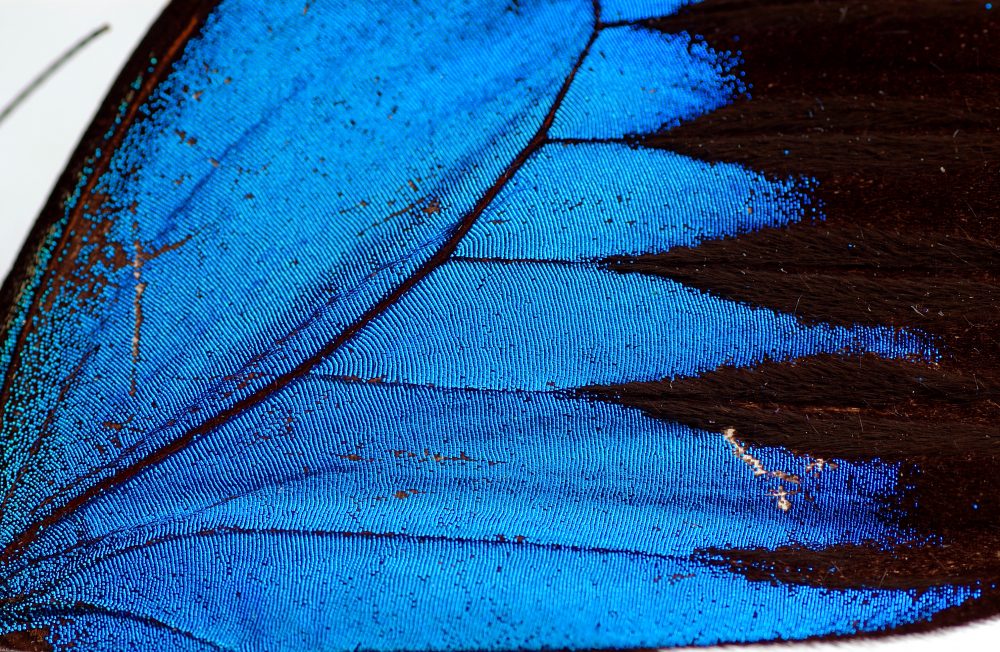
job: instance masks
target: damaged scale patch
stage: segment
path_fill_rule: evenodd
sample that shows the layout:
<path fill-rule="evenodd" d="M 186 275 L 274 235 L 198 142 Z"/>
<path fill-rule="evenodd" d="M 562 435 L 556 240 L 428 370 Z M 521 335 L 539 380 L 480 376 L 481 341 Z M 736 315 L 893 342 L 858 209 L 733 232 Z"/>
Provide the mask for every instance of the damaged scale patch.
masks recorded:
<path fill-rule="evenodd" d="M 777 507 L 786 512 L 792 508 L 791 497 L 801 494 L 806 501 L 812 502 L 814 498 L 808 489 L 803 486 L 802 476 L 775 469 L 769 470 L 765 467 L 763 461 L 748 451 L 748 447 L 737 439 L 737 434 L 734 428 L 728 428 L 723 431 L 723 437 L 732 448 L 732 453 L 750 467 L 755 477 L 776 478 L 781 484 L 769 491 L 768 495 L 775 497 Z M 819 478 L 820 472 L 836 470 L 840 465 L 834 461 L 828 461 L 822 458 L 817 458 L 810 461 L 806 460 L 803 472 L 812 478 Z M 785 489 L 784 484 L 794 485 L 794 488 Z"/>
<path fill-rule="evenodd" d="M 726 427 L 721 434 L 733 454 L 759 482 L 763 494 L 774 499 L 775 506 L 783 512 L 790 512 L 796 502 L 803 508 L 822 510 L 829 503 L 822 495 L 827 492 L 843 500 L 886 499 L 896 494 L 900 479 L 900 465 L 873 460 L 859 463 L 799 455 L 777 447 L 761 447 L 749 446 L 740 440 L 735 429 Z"/>

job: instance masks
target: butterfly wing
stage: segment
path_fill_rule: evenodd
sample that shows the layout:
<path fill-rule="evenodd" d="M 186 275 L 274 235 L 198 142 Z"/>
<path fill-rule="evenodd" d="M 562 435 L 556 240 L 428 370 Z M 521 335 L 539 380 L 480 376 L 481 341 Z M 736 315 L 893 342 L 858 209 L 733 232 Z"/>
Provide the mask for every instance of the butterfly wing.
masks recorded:
<path fill-rule="evenodd" d="M 724 423 L 711 430 L 595 398 L 596 390 L 823 355 L 932 360 L 936 344 L 920 332 L 875 324 L 805 323 L 791 313 L 719 297 L 657 274 L 617 274 L 607 262 L 820 219 L 809 179 L 761 175 L 745 167 L 635 146 L 637 138 L 718 110 L 746 91 L 731 56 L 682 31 L 659 31 L 640 22 L 676 11 L 680 2 L 645 2 L 313 3 L 174 3 L 130 68 L 128 86 L 86 147 L 72 190 L 42 222 L 8 294 L 10 309 L 3 344 L 3 494 L 0 518 L 4 631 L 65 649 L 470 649 L 639 647 L 805 637 L 878 630 L 921 619 L 975 595 L 967 586 L 829 589 L 758 582 L 704 560 L 704 550 L 849 545 L 903 538 L 905 528 L 884 514 L 885 499 L 898 490 L 899 463 L 842 459 L 835 470 L 776 447 L 751 449 Z"/>

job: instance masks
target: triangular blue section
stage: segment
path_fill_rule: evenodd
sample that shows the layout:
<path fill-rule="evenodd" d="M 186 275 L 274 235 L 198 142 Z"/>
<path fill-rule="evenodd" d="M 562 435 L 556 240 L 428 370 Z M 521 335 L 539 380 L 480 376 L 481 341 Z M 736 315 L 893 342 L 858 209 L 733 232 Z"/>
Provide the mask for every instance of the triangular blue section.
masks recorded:
<path fill-rule="evenodd" d="M 889 357 L 931 356 L 932 346 L 921 336 L 888 327 L 805 325 L 793 316 L 720 299 L 668 280 L 638 275 L 624 275 L 583 264 L 464 262 L 446 264 L 316 368 L 319 374 L 438 386 L 526 390 L 547 390 L 691 376 L 724 366 L 751 366 L 768 360 L 781 361 L 808 355 L 837 352 L 870 352 Z"/>
<path fill-rule="evenodd" d="M 738 235 L 765 227 L 776 227 L 816 216 L 807 181 L 788 179 L 770 179 L 736 164 L 711 164 L 666 151 L 607 144 L 552 144 L 541 149 L 511 180 L 459 244 L 455 256 L 509 260 L 554 260 L 575 261 L 662 252 L 678 246 L 695 246 L 705 240 Z"/>
<path fill-rule="evenodd" d="M 715 51 L 704 42 L 684 33 L 668 34 L 640 27 L 626 26 L 602 30 L 575 78 L 556 116 L 550 134 L 552 138 L 577 139 L 619 138 L 626 135 L 650 133 L 665 129 L 707 113 L 729 103 L 747 90 L 735 68 L 739 60 L 734 54 Z"/>

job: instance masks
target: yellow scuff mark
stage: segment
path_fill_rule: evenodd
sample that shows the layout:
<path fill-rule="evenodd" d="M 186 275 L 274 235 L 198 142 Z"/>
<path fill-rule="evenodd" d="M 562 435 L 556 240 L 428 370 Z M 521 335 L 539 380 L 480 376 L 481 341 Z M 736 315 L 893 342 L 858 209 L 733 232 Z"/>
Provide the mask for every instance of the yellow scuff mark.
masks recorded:
<path fill-rule="evenodd" d="M 789 497 L 798 493 L 798 491 L 789 492 L 785 490 L 780 484 L 777 490 L 773 490 L 767 494 L 777 499 L 777 507 L 784 512 L 788 512 L 791 508 L 792 504 Z"/>
<path fill-rule="evenodd" d="M 724 438 L 731 446 L 734 455 L 739 458 L 752 469 L 755 477 L 760 477 L 764 476 L 777 478 L 783 482 L 798 485 L 801 481 L 800 476 L 780 470 L 767 470 L 762 461 L 748 452 L 747 446 L 738 439 L 735 428 L 726 428 L 722 433 Z M 771 491 L 767 494 L 777 499 L 777 507 L 784 512 L 790 511 L 792 504 L 790 497 L 799 494 L 799 490 L 788 491 L 780 484 L 777 489 Z"/>
<path fill-rule="evenodd" d="M 828 469 L 831 470 L 836 470 L 839 465 L 835 462 L 829 461 L 823 458 L 816 458 L 806 466 L 805 471 L 807 473 L 812 473 L 814 477 L 818 477 L 821 472 Z"/>

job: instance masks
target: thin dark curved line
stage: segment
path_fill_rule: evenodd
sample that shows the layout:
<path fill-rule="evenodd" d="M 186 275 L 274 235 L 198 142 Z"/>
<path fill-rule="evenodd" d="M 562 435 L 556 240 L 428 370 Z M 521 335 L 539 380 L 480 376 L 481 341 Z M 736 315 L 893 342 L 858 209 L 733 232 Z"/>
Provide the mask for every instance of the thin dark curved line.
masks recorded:
<path fill-rule="evenodd" d="M 198 636 L 192 632 L 169 624 L 153 617 L 140 615 L 112 609 L 87 602 L 76 602 L 72 608 L 57 609 L 53 608 L 29 611 L 33 615 L 37 615 L 45 617 L 69 617 L 73 616 L 98 614 L 135 622 L 146 625 L 154 629 L 165 630 L 214 649 L 226 652 L 235 652 L 235 648 L 226 647 L 218 643 Z"/>
<path fill-rule="evenodd" d="M 382 299 L 366 311 L 336 338 L 289 371 L 163 446 L 147 454 L 139 460 L 100 481 L 24 531 L 0 552 L 0 562 L 4 562 L 24 547 L 45 527 L 59 520 L 101 494 L 139 474 L 143 469 L 154 465 L 187 447 L 194 439 L 227 422 L 306 374 L 319 363 L 350 340 L 363 328 L 379 316 L 450 258 L 461 240 L 509 181 L 534 153 L 547 142 L 548 133 L 559 109 L 572 83 L 587 57 L 601 30 L 601 6 L 599 0 L 593 0 L 593 18 L 591 34 L 563 82 L 541 124 L 535 134 L 453 230 L 440 249 L 419 268 Z"/>
<path fill-rule="evenodd" d="M 648 134 L 630 134 L 620 137 L 586 138 L 554 138 L 548 139 L 547 143 L 553 145 L 571 146 L 582 145 L 592 145 L 611 144 L 624 145 L 633 148 L 641 148 L 658 149 L 654 147 L 643 146 L 648 137 Z"/>
<path fill-rule="evenodd" d="M 399 388 L 411 390 L 424 390 L 434 393 L 477 394 L 493 394 L 523 396 L 570 396 L 570 392 L 565 389 L 554 389 L 532 390 L 517 388 L 497 388 L 475 387 L 442 384 L 430 385 L 415 382 L 399 381 L 382 381 L 374 383 L 369 383 L 350 380 L 346 376 L 329 373 L 311 373 L 306 377 L 310 380 L 343 386 L 381 388 Z M 451 262 L 460 262 L 459 257 L 452 257 Z"/>
<path fill-rule="evenodd" d="M 519 541 L 514 538 L 475 538 L 445 535 L 422 535 L 399 532 L 385 532 L 338 530 L 309 530 L 286 528 L 264 528 L 260 529 L 230 526 L 222 526 L 189 532 L 162 535 L 146 541 L 115 550 L 89 561 L 90 566 L 135 552 L 161 545 L 190 539 L 235 536 L 261 536 L 356 540 L 395 541 L 417 545 L 434 544 L 452 544 L 474 546 L 522 548 L 546 551 L 620 556 L 645 560 L 674 561 L 691 561 L 690 556 L 614 547 L 565 544 L 554 542 L 537 542 L 526 539 Z M 43 594 L 58 584 L 60 580 L 56 579 L 13 598 L 0 599 L 0 605 L 22 603 L 32 596 Z"/>
<path fill-rule="evenodd" d="M 523 266 L 527 267 L 537 265 L 576 268 L 588 268 L 600 269 L 601 259 L 554 259 L 532 258 L 514 258 L 467 256 L 453 256 L 450 262 L 459 263 L 510 266 Z"/>
<path fill-rule="evenodd" d="M 32 80 L 0 110 L 0 125 L 4 122 L 25 100 L 65 64 L 88 45 L 102 35 L 110 30 L 110 25 L 105 23 L 87 34 L 62 54 Z"/>
<path fill-rule="evenodd" d="M 269 480 L 256 484 L 245 491 L 241 491 L 199 508 L 168 517 L 151 520 L 134 527 L 122 527 L 90 539 L 78 540 L 73 544 L 51 553 L 29 559 L 24 566 L 7 575 L 8 580 L 17 576 L 27 569 L 77 551 L 85 551 L 96 547 L 116 537 L 123 538 L 141 531 L 145 528 L 151 529 L 160 526 L 169 526 L 173 524 L 183 524 L 185 520 L 198 516 L 236 500 L 251 496 L 267 488 L 274 486 L 274 480 Z M 35 594 L 45 589 L 37 589 L 29 593 Z M 109 557 L 105 556 L 96 561 Z M 0 604 L 4 599 L 0 598 Z"/>
<path fill-rule="evenodd" d="M 667 561 L 686 560 L 685 556 L 621 548 L 569 544 L 534 542 L 526 539 L 519 542 L 512 539 L 469 538 L 445 535 L 420 535 L 404 533 L 336 530 L 306 530 L 286 528 L 272 528 L 262 529 L 222 526 L 188 533 L 163 536 L 114 551 L 94 561 L 95 563 L 162 544 L 193 538 L 236 536 L 284 536 L 306 538 L 314 537 L 349 540 L 362 539 L 393 541 L 423 545 L 441 543 L 447 544 L 520 547 L 559 552 L 569 552 L 614 555 Z"/>
<path fill-rule="evenodd" d="M 612 21 L 600 24 L 600 29 L 609 29 L 629 27 L 644 28 L 649 28 L 649 24 L 666 16 L 654 16 L 652 17 L 647 17 L 635 20 L 630 20 Z"/>

